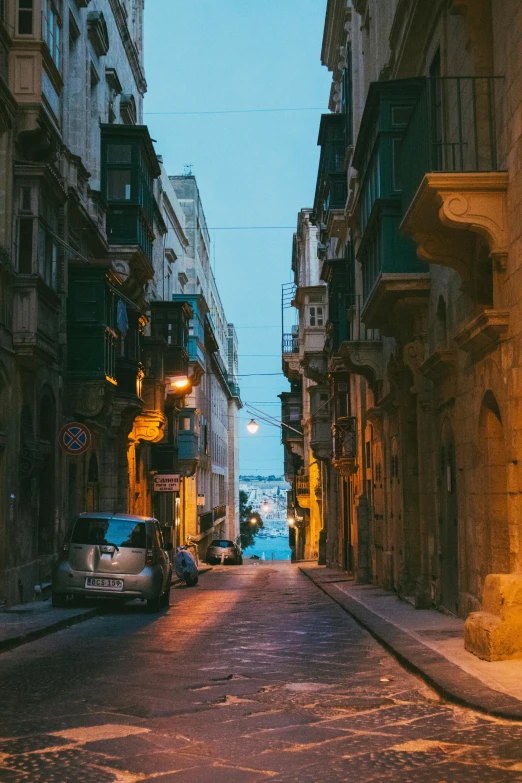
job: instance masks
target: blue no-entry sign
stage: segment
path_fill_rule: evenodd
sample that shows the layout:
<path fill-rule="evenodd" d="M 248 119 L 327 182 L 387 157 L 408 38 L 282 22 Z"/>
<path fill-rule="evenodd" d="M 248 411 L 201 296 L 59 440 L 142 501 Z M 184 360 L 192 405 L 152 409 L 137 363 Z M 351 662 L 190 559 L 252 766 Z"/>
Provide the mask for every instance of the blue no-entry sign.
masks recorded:
<path fill-rule="evenodd" d="M 83 423 L 73 422 L 64 426 L 60 432 L 59 437 L 59 443 L 62 449 L 69 455 L 79 455 L 83 453 L 89 448 L 91 440 L 91 435 L 89 430 Z"/>

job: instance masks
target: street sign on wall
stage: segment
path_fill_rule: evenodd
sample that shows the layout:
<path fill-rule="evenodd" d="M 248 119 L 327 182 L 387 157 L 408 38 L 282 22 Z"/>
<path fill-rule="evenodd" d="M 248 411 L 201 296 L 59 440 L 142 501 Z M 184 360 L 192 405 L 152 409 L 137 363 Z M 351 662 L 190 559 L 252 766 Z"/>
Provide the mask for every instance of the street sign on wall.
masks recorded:
<path fill-rule="evenodd" d="M 91 433 L 87 426 L 81 423 L 73 422 L 64 426 L 61 430 L 59 436 L 59 445 L 67 454 L 75 456 L 83 454 L 89 448 L 91 441 Z"/>
<path fill-rule="evenodd" d="M 154 492 L 179 492 L 180 488 L 180 474 L 154 474 Z"/>

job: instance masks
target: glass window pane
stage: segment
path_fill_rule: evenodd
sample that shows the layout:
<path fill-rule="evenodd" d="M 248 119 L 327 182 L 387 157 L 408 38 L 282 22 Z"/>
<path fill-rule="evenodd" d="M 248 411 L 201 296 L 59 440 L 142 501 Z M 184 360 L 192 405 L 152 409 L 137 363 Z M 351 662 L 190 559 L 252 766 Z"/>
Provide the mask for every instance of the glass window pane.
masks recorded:
<path fill-rule="evenodd" d="M 107 173 L 107 199 L 115 201 L 131 201 L 131 171 L 126 169 L 123 170 L 109 170 Z"/>
<path fill-rule="evenodd" d="M 18 266 L 19 273 L 32 273 L 33 232 L 33 218 L 21 218 L 19 222 L 19 243 Z"/>
<path fill-rule="evenodd" d="M 107 144 L 107 163 L 124 164 L 128 164 L 132 163 L 132 145 L 128 144 Z"/>
<path fill-rule="evenodd" d="M 33 31 L 33 14 L 32 10 L 23 10 L 20 8 L 18 16 L 18 30 L 19 34 L 24 35 L 31 35 Z"/>

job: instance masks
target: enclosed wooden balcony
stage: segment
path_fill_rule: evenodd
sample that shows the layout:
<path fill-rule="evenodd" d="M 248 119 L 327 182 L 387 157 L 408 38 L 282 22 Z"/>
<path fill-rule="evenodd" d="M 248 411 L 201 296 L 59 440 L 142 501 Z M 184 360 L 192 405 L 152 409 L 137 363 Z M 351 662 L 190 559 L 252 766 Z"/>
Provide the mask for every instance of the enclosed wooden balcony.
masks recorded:
<path fill-rule="evenodd" d="M 58 295 L 37 275 L 18 275 L 13 281 L 13 342 L 16 354 L 20 362 L 29 366 L 38 365 L 44 363 L 51 363 L 57 359 L 60 303 Z"/>
<path fill-rule="evenodd" d="M 345 114 L 323 114 L 321 120 L 318 141 L 321 150 L 314 203 L 314 215 L 318 225 L 324 225 L 328 235 L 333 236 L 337 235 L 344 224 L 347 195 L 347 176 L 344 160 L 346 142 L 345 137 Z"/>
<path fill-rule="evenodd" d="M 133 250 L 139 249 L 148 262 L 152 265 L 153 221 L 154 200 L 153 193 L 153 180 L 160 175 L 160 170 L 147 126 L 113 124 L 101 126 L 102 136 L 102 170 L 101 185 L 103 194 L 107 204 L 107 234 L 109 245 L 119 246 L 126 255 Z M 152 277 L 153 271 L 151 266 L 149 277 Z"/>
<path fill-rule="evenodd" d="M 503 77 L 492 76 L 468 77 L 448 77 L 425 78 L 404 137 L 401 154 L 403 174 L 403 207 L 405 214 L 401 226 L 403 233 L 415 242 L 419 259 L 450 267 L 457 271 L 466 284 L 474 278 L 474 253 L 476 233 L 485 241 L 497 269 L 503 270 L 507 253 L 507 215 L 506 196 L 508 180 L 505 151 L 507 126 L 502 98 L 504 87 Z"/>
<path fill-rule="evenodd" d="M 295 486 L 296 498 L 298 505 L 302 508 L 310 508 L 310 477 L 306 475 L 297 475 L 295 479 Z"/>
<path fill-rule="evenodd" d="M 357 207 L 359 211 L 362 235 L 356 256 L 362 267 L 363 287 L 363 320 L 368 328 L 383 328 L 398 301 L 407 302 L 413 294 L 414 298 L 427 294 L 429 287 L 426 277 L 428 267 L 419 263 L 413 243 L 398 232 L 402 214 L 402 173 L 400 156 L 401 142 L 423 82 L 419 78 L 371 83 L 364 111 L 352 165 L 359 171 L 360 185 L 357 196 Z"/>
<path fill-rule="evenodd" d="M 357 421 L 356 417 L 347 416 L 338 418 L 333 426 L 333 464 L 343 476 L 348 477 L 357 471 Z"/>
<path fill-rule="evenodd" d="M 74 381 L 101 381 L 116 386 L 116 349 L 119 336 L 117 326 L 118 281 L 112 270 L 109 262 L 86 263 L 69 261 L 69 290 L 67 304 L 67 328 L 68 344 L 67 365 L 69 378 Z"/>

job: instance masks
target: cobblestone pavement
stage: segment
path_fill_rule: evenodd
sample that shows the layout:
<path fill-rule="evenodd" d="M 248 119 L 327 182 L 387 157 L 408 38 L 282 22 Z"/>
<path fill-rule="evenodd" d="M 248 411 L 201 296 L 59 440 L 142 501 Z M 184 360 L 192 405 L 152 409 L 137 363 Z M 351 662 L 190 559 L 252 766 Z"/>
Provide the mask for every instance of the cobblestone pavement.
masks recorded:
<path fill-rule="evenodd" d="M 522 780 L 522 724 L 494 719 L 440 702 L 419 680 L 402 669 L 382 647 L 291 564 L 264 564 L 217 568 L 202 578 L 196 588 L 173 588 L 171 610 L 155 616 L 134 605 L 101 616 L 0 656 L 0 781 L 43 783 L 130 783 L 144 780 L 159 783 L 246 783 L 265 780 L 301 783 L 336 783 L 340 781 L 396 781 L 402 783 L 505 783 Z"/>

